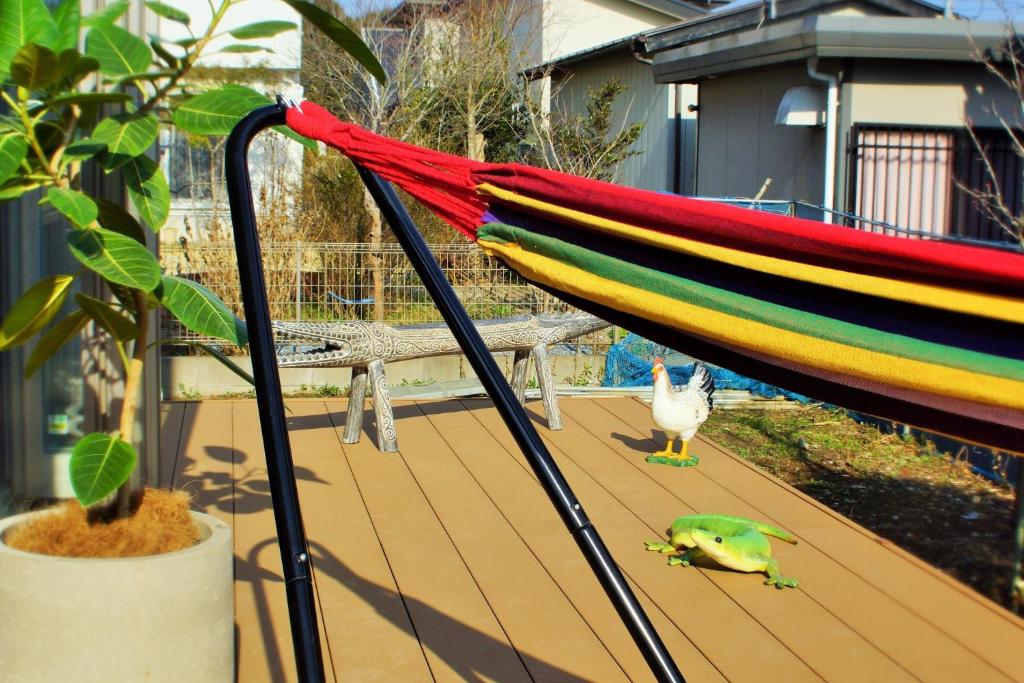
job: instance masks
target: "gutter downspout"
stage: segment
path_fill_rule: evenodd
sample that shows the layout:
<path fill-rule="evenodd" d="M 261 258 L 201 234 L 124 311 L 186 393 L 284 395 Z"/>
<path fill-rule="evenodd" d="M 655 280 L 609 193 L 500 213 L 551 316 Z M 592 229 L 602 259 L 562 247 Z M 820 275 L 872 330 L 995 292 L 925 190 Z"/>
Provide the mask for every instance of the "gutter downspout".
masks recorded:
<path fill-rule="evenodd" d="M 827 83 L 827 95 L 825 115 L 826 140 L 825 145 L 823 206 L 825 210 L 823 218 L 824 223 L 833 223 L 835 174 L 835 153 L 837 133 L 838 93 L 838 77 L 817 71 L 818 62 L 817 58 L 809 58 L 807 64 L 807 73 L 812 79 Z"/>

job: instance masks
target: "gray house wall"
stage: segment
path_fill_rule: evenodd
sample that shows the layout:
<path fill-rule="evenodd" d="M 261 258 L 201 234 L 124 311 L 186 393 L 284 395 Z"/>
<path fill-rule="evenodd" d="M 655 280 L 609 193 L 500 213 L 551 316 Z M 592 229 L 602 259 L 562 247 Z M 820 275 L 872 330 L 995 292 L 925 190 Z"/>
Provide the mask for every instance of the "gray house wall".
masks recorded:
<path fill-rule="evenodd" d="M 555 79 L 554 110 L 585 115 L 589 95 L 611 79 L 617 79 L 629 88 L 616 100 L 613 118 L 616 132 L 637 122 L 644 122 L 644 130 L 633 147 L 639 154 L 628 159 L 618 169 L 616 181 L 632 187 L 657 191 L 673 191 L 675 182 L 676 145 L 679 146 L 680 188 L 683 193 L 692 194 L 696 138 L 695 113 L 687 111 L 687 104 L 696 103 L 696 85 L 669 85 L 655 83 L 651 75 L 650 66 L 635 59 L 629 50 L 625 49 L 571 65 Z M 678 104 L 675 95 L 677 87 L 681 89 Z M 677 107 L 680 119 L 678 129 L 676 122 Z"/>
<path fill-rule="evenodd" d="M 763 199 L 798 199 L 821 204 L 823 188 L 823 129 L 779 125 L 774 122 L 779 103 L 788 88 L 801 85 L 822 86 L 808 77 L 803 62 L 798 64 L 707 79 L 701 82 L 698 120 L 697 195 L 717 197 L 753 197 L 767 178 L 773 179 Z"/>

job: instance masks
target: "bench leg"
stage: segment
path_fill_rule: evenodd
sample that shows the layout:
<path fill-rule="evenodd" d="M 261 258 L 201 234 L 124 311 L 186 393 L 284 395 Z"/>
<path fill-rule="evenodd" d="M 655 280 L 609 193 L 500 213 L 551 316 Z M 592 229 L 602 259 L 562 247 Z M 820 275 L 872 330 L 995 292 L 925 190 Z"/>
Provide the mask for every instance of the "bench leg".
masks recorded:
<path fill-rule="evenodd" d="M 530 360 L 530 352 L 527 350 L 516 350 L 515 352 L 511 386 L 516 397 L 521 404 L 525 404 L 525 392 Z"/>
<path fill-rule="evenodd" d="M 548 359 L 545 345 L 541 344 L 532 349 L 531 353 L 535 365 L 549 430 L 559 430 L 563 428 L 553 382 L 551 369 Z"/>
<path fill-rule="evenodd" d="M 361 433 L 367 384 L 367 366 L 353 366 L 350 387 L 349 398 L 343 442 L 349 444 L 359 443 Z"/>
<path fill-rule="evenodd" d="M 390 396 L 383 361 L 375 360 L 368 364 L 369 380 L 371 384 L 373 393 L 372 400 L 376 422 L 378 449 L 382 452 L 394 452 L 398 451 L 397 437 L 393 414 L 390 402 Z"/>

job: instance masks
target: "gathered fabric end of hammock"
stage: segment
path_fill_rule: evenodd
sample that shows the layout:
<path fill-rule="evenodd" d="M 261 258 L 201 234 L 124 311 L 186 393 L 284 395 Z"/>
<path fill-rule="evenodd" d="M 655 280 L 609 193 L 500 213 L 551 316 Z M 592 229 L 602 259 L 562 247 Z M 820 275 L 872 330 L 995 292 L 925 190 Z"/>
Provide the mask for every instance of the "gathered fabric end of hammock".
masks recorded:
<path fill-rule="evenodd" d="M 354 161 L 402 188 L 441 218 L 471 239 L 475 239 L 475 231 L 486 208 L 486 203 L 476 193 L 476 183 L 470 178 L 470 171 L 479 163 L 456 156 L 423 148 L 372 133 L 356 125 L 340 121 L 321 106 L 311 102 L 303 102 L 300 108 L 291 106 L 286 113 L 286 124 L 300 135 L 322 142 L 337 149 Z"/>
<path fill-rule="evenodd" d="M 1011 251 L 889 236 L 740 208 L 711 201 L 645 191 L 516 164 L 488 164 L 417 147 L 344 124 L 313 103 L 288 111 L 287 122 L 295 131 L 339 149 L 358 164 L 393 182 L 530 282 L 580 308 L 698 358 L 825 402 L 1018 453 L 1024 446 L 1024 254 Z"/>

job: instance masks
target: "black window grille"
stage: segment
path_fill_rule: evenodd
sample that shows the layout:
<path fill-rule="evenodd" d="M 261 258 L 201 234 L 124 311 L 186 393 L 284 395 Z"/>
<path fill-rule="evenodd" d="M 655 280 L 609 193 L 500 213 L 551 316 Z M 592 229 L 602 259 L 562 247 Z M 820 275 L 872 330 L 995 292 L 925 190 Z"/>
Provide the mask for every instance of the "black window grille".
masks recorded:
<path fill-rule="evenodd" d="M 1024 199 L 1022 188 L 1022 159 L 1015 151 L 1012 141 L 1006 131 L 995 129 L 976 130 L 979 145 L 975 144 L 965 129 L 857 125 L 851 130 L 848 147 L 849 169 L 848 212 L 867 220 L 847 219 L 848 224 L 859 229 L 896 234 L 906 233 L 889 226 L 898 226 L 920 236 L 952 237 L 992 241 L 1010 241 L 1012 236 L 980 208 L 977 202 L 965 189 L 984 191 L 998 190 L 1012 213 L 1020 216 Z M 986 157 L 992 169 L 991 175 L 986 168 Z"/>

